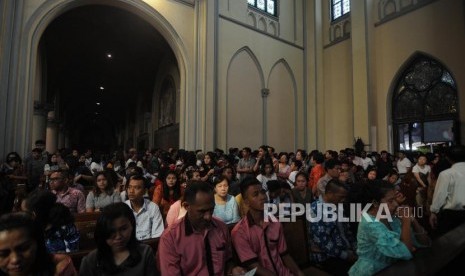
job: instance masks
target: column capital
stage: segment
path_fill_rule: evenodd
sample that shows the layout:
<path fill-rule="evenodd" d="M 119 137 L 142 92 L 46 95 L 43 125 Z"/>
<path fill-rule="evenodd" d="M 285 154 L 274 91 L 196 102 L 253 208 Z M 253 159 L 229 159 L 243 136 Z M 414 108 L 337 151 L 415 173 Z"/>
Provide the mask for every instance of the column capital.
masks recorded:
<path fill-rule="evenodd" d="M 49 111 L 54 109 L 54 105 L 49 103 L 43 103 L 39 101 L 34 101 L 33 108 L 34 106 L 34 115 L 46 116 Z"/>
<path fill-rule="evenodd" d="M 269 94 L 270 92 L 268 88 L 265 88 L 261 89 L 261 94 L 263 98 L 266 98 Z"/>

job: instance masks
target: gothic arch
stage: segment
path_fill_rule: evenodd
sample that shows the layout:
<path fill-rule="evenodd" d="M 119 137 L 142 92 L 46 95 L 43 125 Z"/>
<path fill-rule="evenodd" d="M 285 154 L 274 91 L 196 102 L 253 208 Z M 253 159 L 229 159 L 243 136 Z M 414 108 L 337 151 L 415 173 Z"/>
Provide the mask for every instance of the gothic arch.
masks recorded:
<path fill-rule="evenodd" d="M 25 25 L 24 31 L 20 39 L 21 50 L 19 54 L 18 65 L 18 70 L 20 77 L 16 84 L 16 89 L 23 100 L 22 105 L 16 109 L 17 115 L 16 129 L 23 135 L 17 135 L 16 145 L 11 145 L 11 148 L 16 148 L 25 153 L 30 143 L 32 124 L 32 117 L 34 97 L 33 89 L 36 78 L 36 68 L 38 61 L 38 50 L 39 42 L 45 30 L 53 20 L 68 11 L 81 6 L 90 5 L 103 5 L 117 7 L 132 13 L 140 17 L 149 23 L 165 38 L 175 55 L 179 67 L 181 78 L 180 87 L 182 92 L 181 99 L 181 111 L 184 104 L 186 88 L 190 86 L 188 84 L 187 73 L 190 62 L 188 59 L 187 50 L 183 42 L 176 31 L 164 17 L 151 6 L 140 0 L 97 0 L 99 1 L 87 0 L 80 1 L 74 0 L 50 0 L 44 2 L 34 13 L 30 18 Z M 180 122 L 180 145 L 185 144 L 185 136 L 184 132 L 185 118 L 181 115 Z"/>
<path fill-rule="evenodd" d="M 412 150 L 416 148 L 415 143 L 426 143 L 447 142 L 454 143 L 459 140 L 458 120 L 459 108 L 457 85 L 451 71 L 439 60 L 425 53 L 418 51 L 411 55 L 402 65 L 396 74 L 391 84 L 387 100 L 387 114 L 393 129 L 393 137 L 394 149 Z M 438 131 L 448 131 L 446 135 Z"/>
<path fill-rule="evenodd" d="M 247 46 L 244 46 L 235 52 L 231 58 L 229 63 L 228 66 L 228 73 L 229 75 L 231 65 L 234 60 L 237 56 L 243 52 L 246 52 L 250 57 L 256 66 L 259 72 L 260 76 L 260 80 L 262 87 L 265 87 L 265 80 L 263 70 L 258 59 L 251 49 Z"/>
<path fill-rule="evenodd" d="M 226 77 L 226 87 L 225 104 L 223 105 L 225 130 L 224 139 L 226 147 L 233 146 L 237 147 L 250 146 L 259 146 L 263 141 L 261 137 L 263 133 L 261 132 L 253 136 L 239 135 L 238 126 L 243 123 L 244 132 L 256 132 L 260 129 L 256 127 L 262 125 L 263 116 L 261 107 L 262 103 L 261 91 L 265 86 L 263 70 L 257 58 L 250 48 L 246 46 L 236 51 L 232 56 L 228 65 Z M 241 112 L 236 112 L 239 105 L 241 106 Z"/>
<path fill-rule="evenodd" d="M 287 131 L 286 135 L 293 134 L 293 146 L 288 146 L 287 151 L 295 150 L 295 146 L 297 145 L 298 113 L 298 106 L 297 85 L 294 73 L 288 63 L 285 59 L 280 59 L 273 65 L 268 76 L 267 82 L 267 86 L 270 90 L 270 95 L 267 97 L 272 101 L 267 101 L 267 105 L 271 105 L 276 104 L 271 98 L 282 91 L 273 91 L 272 81 L 274 81 L 273 76 L 274 72 L 281 69 L 280 67 L 284 69 L 288 76 L 290 81 L 290 85 L 287 96 L 290 97 L 288 101 L 280 100 L 281 104 L 290 103 L 289 109 L 293 116 L 293 120 L 288 120 L 294 122 L 294 126 Z M 274 116 L 270 111 L 275 111 L 276 113 L 276 108 L 267 108 L 267 119 L 271 118 L 271 119 L 266 122 L 267 129 L 271 131 L 272 129 L 271 124 L 276 120 L 272 118 Z M 284 79 L 281 74 L 280 80 Z M 282 145 L 283 149 L 287 146 Z M 280 96 L 286 96 L 281 94 Z M 281 108 L 286 108 L 285 106 Z"/>

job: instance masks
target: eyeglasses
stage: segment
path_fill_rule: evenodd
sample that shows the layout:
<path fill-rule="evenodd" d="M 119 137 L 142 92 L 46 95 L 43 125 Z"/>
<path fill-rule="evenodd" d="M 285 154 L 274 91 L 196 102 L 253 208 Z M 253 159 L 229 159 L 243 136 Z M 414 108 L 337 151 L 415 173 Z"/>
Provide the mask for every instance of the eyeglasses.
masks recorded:
<path fill-rule="evenodd" d="M 54 182 L 59 181 L 64 179 L 62 178 L 50 178 L 50 180 L 49 178 L 50 182 Z"/>

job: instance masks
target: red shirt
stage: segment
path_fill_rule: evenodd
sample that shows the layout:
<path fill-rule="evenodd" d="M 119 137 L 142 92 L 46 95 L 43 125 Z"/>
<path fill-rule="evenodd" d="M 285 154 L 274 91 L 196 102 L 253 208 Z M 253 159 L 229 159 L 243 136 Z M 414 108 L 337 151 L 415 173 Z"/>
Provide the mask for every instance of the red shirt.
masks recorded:
<path fill-rule="evenodd" d="M 226 224 L 212 216 L 212 226 L 201 233 L 194 230 L 186 216 L 177 221 L 164 231 L 160 239 L 158 250 L 159 254 L 161 275 L 191 275 L 196 276 L 209 275 L 208 262 L 210 258 L 214 275 L 224 275 L 224 270 L 227 262 L 232 256 L 230 235 Z M 207 241 L 209 244 L 211 254 L 207 254 Z"/>
<path fill-rule="evenodd" d="M 313 190 L 317 183 L 320 178 L 326 174 L 325 170 L 321 164 L 316 164 L 311 170 L 309 178 L 308 187 L 311 190 Z"/>
<path fill-rule="evenodd" d="M 233 243 L 240 261 L 246 266 L 247 266 L 257 261 L 262 267 L 275 272 L 276 274 L 281 276 L 292 275 L 289 269 L 284 264 L 281 257 L 287 254 L 287 247 L 283 233 L 281 223 L 277 222 L 264 222 L 262 227 L 261 227 L 255 223 L 249 213 L 242 219 L 236 224 L 231 233 Z"/>

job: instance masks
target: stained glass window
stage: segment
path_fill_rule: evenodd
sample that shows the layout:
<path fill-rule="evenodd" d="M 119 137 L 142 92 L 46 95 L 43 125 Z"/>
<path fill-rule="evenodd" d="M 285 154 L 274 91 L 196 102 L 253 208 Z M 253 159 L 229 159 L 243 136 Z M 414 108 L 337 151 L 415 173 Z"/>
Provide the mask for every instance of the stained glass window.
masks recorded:
<path fill-rule="evenodd" d="M 273 16 L 277 16 L 277 0 L 249 0 L 247 1 L 249 6 L 256 8 L 261 11 L 265 13 Z"/>
<path fill-rule="evenodd" d="M 456 84 L 450 73 L 438 62 L 426 56 L 420 55 L 410 63 L 408 67 L 403 71 L 398 80 L 392 99 L 392 117 L 393 121 L 395 146 L 396 150 L 417 150 L 420 146 L 430 143 L 448 142 L 453 143 L 458 140 L 458 123 L 458 100 Z"/>
<path fill-rule="evenodd" d="M 347 14 L 350 13 L 350 0 L 332 0 L 331 9 L 331 13 L 332 19 L 333 21 L 341 17 L 342 16 Z"/>

